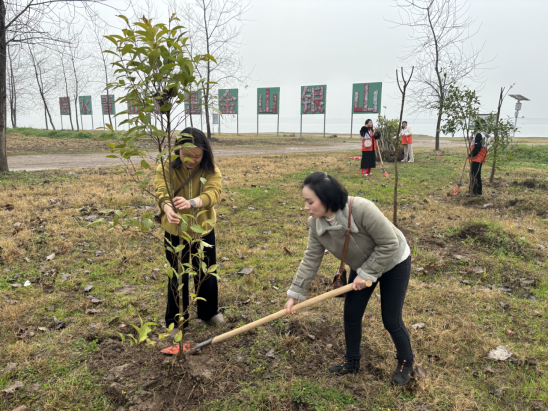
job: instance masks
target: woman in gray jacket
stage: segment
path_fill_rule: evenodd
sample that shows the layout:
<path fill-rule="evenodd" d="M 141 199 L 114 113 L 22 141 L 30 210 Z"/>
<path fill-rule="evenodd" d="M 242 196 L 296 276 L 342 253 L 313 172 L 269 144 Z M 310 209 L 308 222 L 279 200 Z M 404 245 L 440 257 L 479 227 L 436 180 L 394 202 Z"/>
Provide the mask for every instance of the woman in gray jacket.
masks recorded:
<path fill-rule="evenodd" d="M 362 320 L 368 302 L 377 284 L 380 284 L 382 316 L 384 326 L 390 334 L 396 347 L 398 364 L 391 382 L 399 387 L 407 385 L 413 373 L 413 363 L 414 357 L 408 332 L 402 320 L 402 309 L 410 277 L 411 267 L 410 249 L 403 234 L 395 227 L 371 201 L 355 196 L 352 206 L 351 231 L 345 262 L 351 269 L 349 280 L 353 285 L 353 291 L 346 294 L 344 308 L 344 322 L 346 345 L 345 362 L 328 369 L 328 372 L 341 375 L 358 372 L 360 365 L 360 345 L 362 333 Z M 305 208 L 309 213 L 309 224 L 310 228 L 307 248 L 288 293 L 289 298 L 285 307 L 288 313 L 292 313 L 292 305 L 306 299 L 306 293 L 319 268 L 326 249 L 340 260 L 342 256 L 349 213 L 348 194 L 345 188 L 334 178 L 325 173 L 317 172 L 306 177 L 303 185 L 302 194 L 305 201 Z M 367 279 L 373 282 L 371 287 L 366 286 Z"/>

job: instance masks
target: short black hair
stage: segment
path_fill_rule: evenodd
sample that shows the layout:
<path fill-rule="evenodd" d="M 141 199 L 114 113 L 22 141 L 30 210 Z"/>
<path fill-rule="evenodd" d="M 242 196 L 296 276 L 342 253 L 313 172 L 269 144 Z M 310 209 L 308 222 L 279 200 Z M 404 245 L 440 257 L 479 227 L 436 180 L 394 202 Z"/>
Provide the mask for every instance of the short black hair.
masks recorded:
<path fill-rule="evenodd" d="M 404 123 L 408 124 L 408 122 L 404 120 L 404 121 L 401 122 Z"/>
<path fill-rule="evenodd" d="M 215 171 L 214 155 L 209 141 L 205 134 L 200 130 L 196 128 L 191 127 L 187 127 L 181 132 L 182 136 L 180 136 L 176 143 L 176 146 L 185 144 L 186 143 L 191 143 L 203 150 L 203 157 L 200 164 L 200 168 L 208 173 L 214 173 Z"/>
<path fill-rule="evenodd" d="M 348 192 L 335 178 L 323 172 L 314 172 L 305 178 L 302 188 L 306 186 L 314 192 L 326 209 L 335 212 L 344 209 L 348 199 Z"/>

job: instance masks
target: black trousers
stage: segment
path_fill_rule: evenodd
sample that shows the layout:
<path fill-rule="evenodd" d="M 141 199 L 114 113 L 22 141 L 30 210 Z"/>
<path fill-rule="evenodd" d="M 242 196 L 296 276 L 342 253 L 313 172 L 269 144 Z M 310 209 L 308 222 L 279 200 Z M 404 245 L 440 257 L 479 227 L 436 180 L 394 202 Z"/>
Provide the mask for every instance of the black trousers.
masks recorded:
<path fill-rule="evenodd" d="M 482 195 L 482 186 L 481 175 L 482 163 L 478 162 L 472 162 L 471 165 L 471 183 L 473 190 L 473 194 L 476 195 Z"/>
<path fill-rule="evenodd" d="M 362 321 L 367 304 L 377 284 L 380 284 L 382 318 L 384 326 L 391 336 L 396 347 L 397 357 L 400 361 L 406 360 L 408 363 L 412 363 L 414 358 L 409 334 L 402 320 L 402 309 L 410 277 L 411 267 L 411 256 L 381 276 L 378 281 L 370 287 L 357 291 L 351 291 L 346 294 L 344 308 L 344 323 L 346 343 L 346 360 L 356 360 L 361 359 L 360 348 L 362 333 Z M 353 269 L 350 274 L 349 283 L 352 283 L 357 274 Z"/>
<path fill-rule="evenodd" d="M 195 292 L 197 296 L 206 299 L 197 301 L 197 317 L 207 322 L 218 313 L 218 286 L 216 276 L 202 274 L 200 280 L 198 275 L 194 277 Z M 166 327 L 175 322 L 176 327 L 179 320 L 179 311 L 176 299 L 178 286 L 176 275 L 171 278 L 171 284 L 168 282 L 167 304 L 165 317 Z M 208 268 L 216 263 L 215 232 L 213 230 L 202 239 L 213 247 L 204 247 L 204 261 Z M 186 311 L 189 305 L 189 274 L 183 275 L 183 310 Z M 166 258 L 174 268 L 177 268 L 177 257 L 166 248 Z M 174 247 L 179 245 L 179 237 L 165 232 L 165 239 L 168 238 Z M 182 253 L 183 263 L 187 263 L 189 259 L 189 245 L 187 243 Z M 199 267 L 198 257 L 194 257 L 192 262 L 194 269 Z M 188 326 L 189 313 L 185 313 L 184 318 L 185 320 L 184 327 Z M 192 249 L 193 254 L 197 253 L 197 247 L 195 244 Z M 169 243 L 165 240 L 165 246 L 169 246 Z"/>

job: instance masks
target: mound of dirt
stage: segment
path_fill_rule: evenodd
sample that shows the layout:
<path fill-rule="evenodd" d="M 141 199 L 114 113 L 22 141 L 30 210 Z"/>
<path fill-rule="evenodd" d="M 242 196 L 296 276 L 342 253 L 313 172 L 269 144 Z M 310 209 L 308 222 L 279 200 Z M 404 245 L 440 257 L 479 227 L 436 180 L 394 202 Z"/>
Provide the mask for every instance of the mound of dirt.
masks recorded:
<path fill-rule="evenodd" d="M 480 239 L 481 240 L 483 239 L 485 234 L 487 231 L 487 227 L 483 225 L 479 224 L 472 224 L 474 225 L 467 226 L 461 230 L 461 231 L 454 235 L 454 237 L 464 240 L 468 238 Z"/>
<path fill-rule="evenodd" d="M 158 347 L 129 347 L 117 341 L 107 340 L 100 345 L 100 351 L 89 360 L 89 369 L 98 371 L 104 375 L 102 386 L 105 393 L 115 405 L 132 410 L 192 410 L 201 409 L 200 405 L 209 400 L 224 398 L 224 392 L 217 388 L 221 383 L 228 392 L 238 386 L 235 382 L 244 378 L 241 369 L 234 368 L 221 379 L 216 379 L 221 373 L 226 362 L 217 360 L 215 352 L 208 350 L 196 356 L 189 356 L 180 363 L 174 364 L 174 357 L 161 354 Z"/>
<path fill-rule="evenodd" d="M 395 152 L 393 151 L 382 152 L 383 160 L 386 162 L 394 162 L 394 158 Z M 398 151 L 398 161 L 400 161 L 404 159 L 404 148 L 400 147 Z"/>
<path fill-rule="evenodd" d="M 548 191 L 548 183 L 547 181 L 530 178 L 531 179 L 526 179 L 522 181 L 514 181 L 511 185 L 524 188 L 537 189 Z"/>

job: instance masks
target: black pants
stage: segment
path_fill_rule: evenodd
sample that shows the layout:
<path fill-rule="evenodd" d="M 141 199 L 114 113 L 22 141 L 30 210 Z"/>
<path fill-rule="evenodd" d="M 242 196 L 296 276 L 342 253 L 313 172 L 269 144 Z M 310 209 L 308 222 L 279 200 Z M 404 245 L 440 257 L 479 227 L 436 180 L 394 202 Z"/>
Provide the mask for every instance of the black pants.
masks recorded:
<path fill-rule="evenodd" d="M 482 186 L 481 175 L 482 163 L 478 162 L 472 162 L 471 165 L 471 183 L 474 195 L 482 195 Z"/>
<path fill-rule="evenodd" d="M 409 334 L 402 320 L 402 309 L 410 277 L 411 267 L 411 256 L 381 276 L 379 280 L 370 287 L 357 291 L 348 292 L 345 297 L 344 314 L 344 321 L 346 344 L 346 360 L 357 360 L 361 358 L 360 347 L 362 332 L 362 321 L 367 304 L 377 284 L 380 283 L 382 318 L 384 326 L 391 336 L 396 347 L 397 357 L 400 361 L 406 360 L 408 363 L 412 363 L 414 358 Z M 350 274 L 349 283 L 353 282 L 357 274 L 353 269 Z"/>
<path fill-rule="evenodd" d="M 197 317 L 205 321 L 209 320 L 218 313 L 218 290 L 217 277 L 208 274 L 205 278 L 202 273 L 200 280 L 198 275 L 194 277 L 195 292 L 197 296 L 206 299 L 197 301 Z M 176 275 L 171 278 L 171 287 L 168 281 L 167 307 L 165 316 L 166 326 L 169 326 L 173 322 L 176 326 L 180 316 L 176 316 L 179 312 L 176 300 L 178 285 Z M 204 261 L 208 268 L 216 263 L 215 234 L 214 229 L 202 239 L 213 247 L 204 247 Z M 189 305 L 189 274 L 183 275 L 183 310 L 186 311 Z M 177 258 L 166 248 L 166 257 L 172 266 L 177 269 Z M 165 232 L 165 238 L 168 238 L 175 248 L 179 244 L 179 237 Z M 182 263 L 187 263 L 189 259 L 189 247 L 187 243 L 182 253 L 183 259 Z M 193 258 L 193 268 L 199 268 L 198 258 Z M 188 326 L 189 313 L 185 313 L 185 322 L 184 327 Z M 197 252 L 196 244 L 192 249 L 193 254 Z M 165 247 L 170 245 L 165 239 Z"/>

